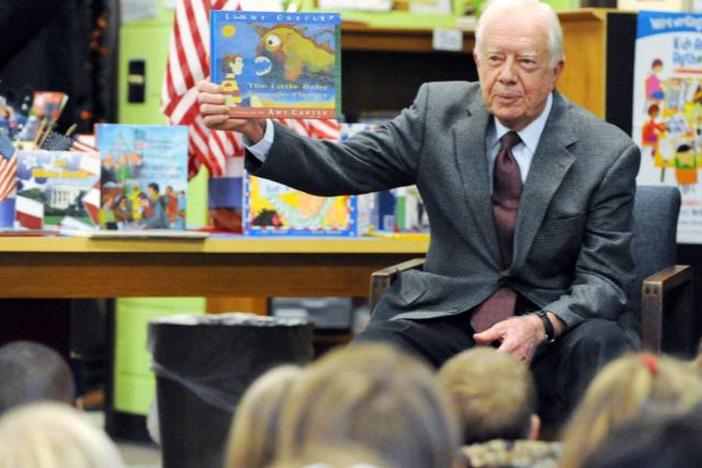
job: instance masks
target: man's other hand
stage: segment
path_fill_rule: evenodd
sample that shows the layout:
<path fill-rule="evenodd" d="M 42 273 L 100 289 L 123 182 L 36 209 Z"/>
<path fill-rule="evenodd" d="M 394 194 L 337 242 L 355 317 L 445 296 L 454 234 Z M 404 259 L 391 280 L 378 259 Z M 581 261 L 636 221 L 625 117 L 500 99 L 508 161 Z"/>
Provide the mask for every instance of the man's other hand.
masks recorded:
<path fill-rule="evenodd" d="M 497 323 L 490 328 L 482 332 L 473 335 L 477 345 L 489 345 L 494 342 L 499 342 L 498 351 L 508 353 L 514 356 L 521 361 L 526 363 L 530 363 L 539 344 L 546 340 L 546 334 L 541 320 L 535 315 L 531 314 L 522 316 L 512 317 L 508 319 Z"/>
<path fill-rule="evenodd" d="M 203 80 L 198 83 L 198 100 L 200 112 L 203 117 L 205 125 L 209 128 L 215 130 L 234 131 L 239 132 L 245 135 L 250 139 L 253 145 L 262 139 L 264 135 L 266 126 L 265 119 L 243 119 L 230 117 L 229 113 L 229 109 L 225 103 L 225 94 L 220 85 L 213 83 L 208 80 Z"/>

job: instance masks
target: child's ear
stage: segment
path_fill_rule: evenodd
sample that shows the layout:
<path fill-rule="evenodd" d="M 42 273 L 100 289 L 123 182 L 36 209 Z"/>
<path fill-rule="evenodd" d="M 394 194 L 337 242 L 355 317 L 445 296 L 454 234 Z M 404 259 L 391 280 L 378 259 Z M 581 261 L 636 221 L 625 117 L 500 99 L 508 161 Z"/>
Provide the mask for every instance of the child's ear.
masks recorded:
<path fill-rule="evenodd" d="M 541 423 L 539 416 L 535 414 L 532 414 L 531 417 L 530 432 L 529 430 L 528 440 L 536 440 L 538 439 Z"/>

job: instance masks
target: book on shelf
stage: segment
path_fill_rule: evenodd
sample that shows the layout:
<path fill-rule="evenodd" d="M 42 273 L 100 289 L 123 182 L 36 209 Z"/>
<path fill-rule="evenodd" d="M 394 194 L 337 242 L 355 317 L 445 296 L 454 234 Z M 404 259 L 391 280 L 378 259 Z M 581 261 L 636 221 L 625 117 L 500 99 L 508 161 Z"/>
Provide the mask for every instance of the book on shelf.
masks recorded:
<path fill-rule="evenodd" d="M 213 82 L 221 84 L 227 95 L 227 105 L 232 117 L 331 119 L 341 113 L 340 15 L 335 13 L 296 13 L 212 10 L 211 15 L 211 75 Z"/>
<path fill-rule="evenodd" d="M 280 236 L 284 235 L 305 236 L 337 236 L 348 237 L 357 235 L 357 196 L 322 197 L 311 195 L 278 183 L 246 174 L 244 178 L 244 234 L 252 236 Z"/>
<path fill-rule="evenodd" d="M 185 229 L 185 217 L 187 194 L 187 126 L 175 126 L 110 124 L 101 124 L 97 126 L 96 140 L 101 156 L 101 179 L 102 193 L 100 209 L 100 228 L 110 230 L 157 229 Z"/>
<path fill-rule="evenodd" d="M 35 151 L 17 151 L 17 184 L 15 200 L 15 229 L 45 230 L 67 224 L 84 226 L 93 229 L 98 220 L 100 193 L 100 166 L 98 154 L 66 151 L 53 151 L 37 150 Z"/>

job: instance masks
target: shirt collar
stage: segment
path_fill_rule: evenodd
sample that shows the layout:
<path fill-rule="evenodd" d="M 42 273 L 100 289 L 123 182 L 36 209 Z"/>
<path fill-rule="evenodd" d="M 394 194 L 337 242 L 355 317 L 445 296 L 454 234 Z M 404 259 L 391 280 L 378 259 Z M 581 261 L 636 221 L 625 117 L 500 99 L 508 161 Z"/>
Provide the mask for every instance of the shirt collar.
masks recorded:
<path fill-rule="evenodd" d="M 522 142 L 529 150 L 533 154 L 535 151 L 546 124 L 553 102 L 553 93 L 549 93 L 546 104 L 542 113 L 525 128 L 517 132 Z M 501 124 L 494 116 L 493 118 L 494 126 L 494 130 L 489 137 L 488 144 L 488 148 L 492 148 L 504 134 L 508 133 L 510 129 Z"/>

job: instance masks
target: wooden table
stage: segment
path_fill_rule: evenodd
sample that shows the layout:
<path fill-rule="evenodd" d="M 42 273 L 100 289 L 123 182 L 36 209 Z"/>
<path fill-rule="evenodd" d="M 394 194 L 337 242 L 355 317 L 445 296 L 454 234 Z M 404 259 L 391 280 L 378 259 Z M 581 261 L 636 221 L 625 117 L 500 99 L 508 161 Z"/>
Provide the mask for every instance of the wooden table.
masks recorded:
<path fill-rule="evenodd" d="M 2 237 L 0 241 L 2 264 L 0 271 L 0 298 L 103 298 L 160 296 L 367 296 L 370 272 L 413 257 L 424 255 L 429 241 L 418 239 L 383 239 L 375 238 L 341 239 L 301 238 L 252 239 L 243 237 L 211 238 L 204 240 L 103 240 L 61 237 Z"/>

